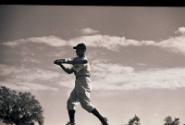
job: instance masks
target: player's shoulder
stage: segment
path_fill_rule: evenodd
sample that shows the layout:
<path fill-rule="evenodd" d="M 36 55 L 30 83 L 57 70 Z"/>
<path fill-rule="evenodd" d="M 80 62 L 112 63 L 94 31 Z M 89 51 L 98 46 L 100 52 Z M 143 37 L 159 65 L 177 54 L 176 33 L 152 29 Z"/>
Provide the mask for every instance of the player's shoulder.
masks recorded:
<path fill-rule="evenodd" d="M 72 60 L 74 60 L 78 59 L 78 57 L 73 57 Z"/>
<path fill-rule="evenodd" d="M 73 60 L 87 60 L 89 59 L 85 56 L 83 57 L 74 57 Z"/>

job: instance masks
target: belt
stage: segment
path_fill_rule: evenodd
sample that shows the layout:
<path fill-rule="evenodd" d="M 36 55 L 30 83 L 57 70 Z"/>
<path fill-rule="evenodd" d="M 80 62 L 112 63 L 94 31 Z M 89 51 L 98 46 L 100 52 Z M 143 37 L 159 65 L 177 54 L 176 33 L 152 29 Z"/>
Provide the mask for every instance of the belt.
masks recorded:
<path fill-rule="evenodd" d="M 77 78 L 86 77 L 90 77 L 90 75 L 78 75 L 80 76 L 76 76 L 76 80 Z"/>

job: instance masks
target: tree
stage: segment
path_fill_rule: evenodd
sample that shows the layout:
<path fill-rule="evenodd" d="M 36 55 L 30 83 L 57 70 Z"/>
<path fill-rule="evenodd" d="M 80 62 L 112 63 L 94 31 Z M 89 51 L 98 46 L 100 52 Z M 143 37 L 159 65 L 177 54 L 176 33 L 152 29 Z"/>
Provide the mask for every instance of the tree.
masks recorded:
<path fill-rule="evenodd" d="M 164 125 L 171 125 L 173 121 L 171 116 L 167 116 L 164 120 L 165 121 Z"/>
<path fill-rule="evenodd" d="M 136 115 L 131 119 L 129 120 L 128 125 L 139 125 L 140 124 L 139 121 L 140 123 L 140 118 Z"/>
<path fill-rule="evenodd" d="M 180 123 L 180 119 L 179 118 L 175 118 L 171 125 L 179 125 Z"/>
<path fill-rule="evenodd" d="M 43 110 L 38 100 L 29 92 L 17 92 L 14 90 L 10 90 L 9 88 L 2 86 L 0 88 L 0 120 L 7 124 L 24 125 L 33 125 L 35 121 L 39 123 L 39 125 L 42 125 L 44 121 L 43 112 Z"/>
<path fill-rule="evenodd" d="M 164 120 L 165 121 L 164 125 L 179 125 L 180 123 L 180 119 L 179 118 L 175 118 L 174 121 L 171 116 L 167 116 Z"/>

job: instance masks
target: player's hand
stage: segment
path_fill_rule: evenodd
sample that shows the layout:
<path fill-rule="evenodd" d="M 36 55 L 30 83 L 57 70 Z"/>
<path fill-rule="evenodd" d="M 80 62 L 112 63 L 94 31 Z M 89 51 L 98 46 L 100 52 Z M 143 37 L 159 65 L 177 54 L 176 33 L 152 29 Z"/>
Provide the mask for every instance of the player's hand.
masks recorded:
<path fill-rule="evenodd" d="M 62 65 L 61 64 L 60 60 L 56 60 L 55 59 L 54 64 L 58 65 Z"/>
<path fill-rule="evenodd" d="M 54 63 L 54 64 L 58 65 L 62 65 L 61 64 L 66 62 L 66 59 L 57 59 L 59 60 L 55 60 Z"/>

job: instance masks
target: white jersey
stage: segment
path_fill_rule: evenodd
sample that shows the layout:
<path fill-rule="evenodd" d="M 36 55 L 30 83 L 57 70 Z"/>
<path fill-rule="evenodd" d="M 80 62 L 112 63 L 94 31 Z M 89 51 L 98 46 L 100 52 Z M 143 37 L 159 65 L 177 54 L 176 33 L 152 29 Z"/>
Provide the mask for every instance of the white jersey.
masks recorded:
<path fill-rule="evenodd" d="M 87 57 L 76 57 L 72 60 L 87 60 L 87 63 L 85 64 L 74 64 L 72 68 L 74 71 L 74 75 L 75 73 L 76 78 L 88 76 L 90 76 L 90 63 L 89 65 Z"/>

